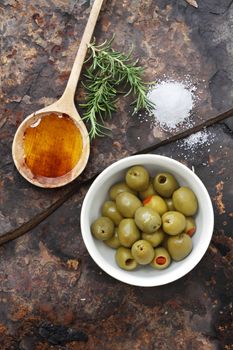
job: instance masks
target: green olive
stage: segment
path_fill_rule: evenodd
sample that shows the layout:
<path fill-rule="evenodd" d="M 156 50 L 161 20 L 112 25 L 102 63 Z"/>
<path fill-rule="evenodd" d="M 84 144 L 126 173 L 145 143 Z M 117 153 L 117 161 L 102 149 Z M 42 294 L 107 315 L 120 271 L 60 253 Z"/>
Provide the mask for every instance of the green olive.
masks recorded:
<path fill-rule="evenodd" d="M 148 233 L 142 233 L 142 239 L 143 239 L 149 242 L 154 247 L 156 247 L 162 243 L 165 236 L 164 232 L 160 229 L 155 232 L 150 234 Z"/>
<path fill-rule="evenodd" d="M 117 195 L 116 200 L 116 206 L 118 210 L 123 217 L 131 218 L 135 216 L 134 215 L 137 209 L 142 206 L 142 204 L 140 200 L 134 195 L 130 193 L 124 192 Z"/>
<path fill-rule="evenodd" d="M 162 216 L 168 210 L 167 205 L 164 199 L 161 197 L 157 195 L 152 195 L 154 196 L 149 197 L 143 201 L 144 206 L 149 207 L 151 208 Z"/>
<path fill-rule="evenodd" d="M 130 219 L 123 219 L 120 223 L 118 229 L 118 234 L 119 240 L 122 246 L 127 247 L 131 247 L 135 241 L 137 241 L 140 237 L 140 232 L 133 219 L 129 218 Z"/>
<path fill-rule="evenodd" d="M 163 228 L 164 232 L 170 235 L 176 235 L 180 233 L 185 229 L 186 223 L 186 219 L 184 215 L 183 214 L 176 211 L 168 211 L 162 216 L 162 220 Z"/>
<path fill-rule="evenodd" d="M 142 265 L 145 265 L 150 263 L 154 257 L 154 250 L 152 246 L 148 241 L 144 240 L 138 240 L 138 241 L 134 243 L 131 249 L 132 255 L 137 262 Z"/>
<path fill-rule="evenodd" d="M 120 222 L 123 218 L 122 216 L 117 209 L 116 204 L 115 202 L 111 201 L 105 201 L 102 207 L 102 215 L 108 217 L 113 221 L 116 226 L 118 226 Z"/>
<path fill-rule="evenodd" d="M 153 186 L 152 180 L 150 180 L 149 184 L 146 190 L 144 191 L 140 191 L 139 194 L 140 199 L 143 200 L 155 194 L 156 194 Z"/>
<path fill-rule="evenodd" d="M 155 176 L 153 183 L 156 192 L 157 192 L 163 197 L 167 198 L 171 197 L 173 193 L 179 186 L 174 176 L 169 173 L 163 172 L 165 173 L 160 173 Z"/>
<path fill-rule="evenodd" d="M 198 205 L 197 199 L 194 193 L 190 188 L 186 187 L 180 187 L 179 189 L 174 192 L 172 197 L 175 208 L 186 216 L 190 216 L 194 215 L 197 211 Z"/>
<path fill-rule="evenodd" d="M 113 200 L 116 200 L 117 195 L 123 192 L 128 192 L 133 194 L 136 195 L 136 191 L 133 190 L 129 188 L 125 182 L 119 182 L 111 187 L 109 191 L 110 198 Z"/>
<path fill-rule="evenodd" d="M 151 263 L 150 264 L 153 268 L 161 270 L 166 268 L 170 265 L 171 261 L 170 255 L 166 249 L 162 247 L 159 247 L 154 249 L 154 257 Z"/>
<path fill-rule="evenodd" d="M 138 208 L 135 213 L 135 221 L 140 230 L 146 233 L 151 233 L 156 231 L 160 228 L 161 224 L 161 218 L 159 214 L 152 209 L 148 207 L 140 207 L 142 208 Z"/>
<path fill-rule="evenodd" d="M 128 186 L 134 190 L 139 191 L 144 191 L 148 188 L 149 184 L 149 174 L 147 170 L 142 166 L 137 165 L 132 167 L 127 171 L 125 179 Z"/>
<path fill-rule="evenodd" d="M 183 233 L 179 234 L 179 235 L 171 237 L 168 238 L 168 250 L 173 260 L 178 261 L 179 261 L 185 258 L 192 250 L 192 239 L 187 234 Z"/>
<path fill-rule="evenodd" d="M 138 265 L 134 258 L 133 257 L 130 249 L 123 247 L 119 247 L 116 252 L 115 257 L 116 261 L 120 268 L 124 269 L 125 270 L 130 271 L 134 270 L 137 266 Z"/>
<path fill-rule="evenodd" d="M 106 240 L 112 237 L 114 233 L 114 224 L 112 220 L 110 218 L 106 217 L 100 217 L 92 223 L 91 227 L 91 231 L 95 238 L 96 238 L 99 240 Z"/>
<path fill-rule="evenodd" d="M 165 201 L 167 205 L 168 211 L 174 211 L 175 209 L 174 205 L 173 204 L 172 198 L 165 198 Z"/>
<path fill-rule="evenodd" d="M 193 236 L 196 231 L 196 224 L 194 218 L 190 217 L 186 217 L 186 226 L 184 232 L 188 234 L 191 238 Z"/>
<path fill-rule="evenodd" d="M 114 249 L 116 249 L 120 247 L 121 246 L 118 235 L 118 228 L 115 228 L 114 233 L 114 235 L 109 239 L 104 241 L 104 243 L 105 243 L 110 247 Z"/>

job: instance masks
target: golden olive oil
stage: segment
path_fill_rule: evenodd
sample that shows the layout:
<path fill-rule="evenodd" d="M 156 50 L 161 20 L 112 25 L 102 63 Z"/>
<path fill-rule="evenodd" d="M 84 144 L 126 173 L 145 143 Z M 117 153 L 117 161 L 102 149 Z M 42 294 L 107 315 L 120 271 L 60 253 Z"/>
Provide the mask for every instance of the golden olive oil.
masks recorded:
<path fill-rule="evenodd" d="M 24 137 L 24 147 L 25 163 L 35 176 L 41 176 L 51 178 L 59 177 L 66 174 L 73 169 L 79 160 L 83 149 L 82 138 L 79 128 L 75 124 L 73 120 L 66 114 L 50 113 L 40 117 L 36 122 L 31 125 L 25 130 Z"/>

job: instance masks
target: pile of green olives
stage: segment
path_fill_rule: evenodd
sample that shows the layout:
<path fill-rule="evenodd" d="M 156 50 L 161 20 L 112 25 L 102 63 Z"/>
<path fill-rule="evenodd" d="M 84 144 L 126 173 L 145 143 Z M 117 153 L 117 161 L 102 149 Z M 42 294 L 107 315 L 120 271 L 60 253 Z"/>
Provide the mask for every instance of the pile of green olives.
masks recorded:
<path fill-rule="evenodd" d="M 140 165 L 130 167 L 126 173 L 124 181 L 114 184 L 109 190 L 109 199 L 103 203 L 101 210 L 102 216 L 96 219 L 91 226 L 91 232 L 95 238 L 102 241 L 111 248 L 116 249 L 115 259 L 120 268 L 130 271 L 134 270 L 140 265 L 150 265 L 152 268 L 160 270 L 167 268 L 171 264 L 172 260 L 179 261 L 185 258 L 192 250 L 192 237 L 196 230 L 195 215 L 198 209 L 198 204 L 197 199 L 193 191 L 189 187 L 180 186 L 175 178 L 172 174 L 165 172 L 158 173 L 152 179 L 146 168 Z"/>

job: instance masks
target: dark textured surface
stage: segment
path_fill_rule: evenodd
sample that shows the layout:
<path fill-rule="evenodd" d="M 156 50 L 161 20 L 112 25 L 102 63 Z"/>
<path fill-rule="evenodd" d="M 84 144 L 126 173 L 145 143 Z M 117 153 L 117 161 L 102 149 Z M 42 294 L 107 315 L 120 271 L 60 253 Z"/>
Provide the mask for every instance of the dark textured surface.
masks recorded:
<path fill-rule="evenodd" d="M 33 187 L 16 172 L 11 159 L 11 142 L 17 126 L 25 115 L 55 100 L 62 93 L 89 11 L 89 1 L 41 1 L 37 2 L 6 0 L 0 3 L 2 30 L 1 72 L 0 109 L 0 234 L 15 230 L 50 208 L 52 204 L 64 198 L 65 203 L 38 226 L 20 238 L 0 247 L 0 350 L 129 350 L 184 350 L 189 349 L 206 350 L 233 349 L 232 305 L 233 211 L 233 187 L 232 174 L 233 140 L 231 130 L 232 121 L 228 120 L 227 125 L 217 125 L 207 129 L 210 141 L 203 145 L 189 149 L 186 141 L 179 141 L 159 148 L 154 152 L 172 157 L 192 167 L 205 184 L 213 201 L 215 213 L 215 230 L 211 244 L 204 258 L 191 273 L 168 286 L 145 289 L 122 284 L 101 271 L 89 256 L 81 238 L 79 223 L 80 210 L 88 185 L 73 190 L 75 194 L 68 200 L 65 196 L 72 190 L 73 184 L 61 189 L 49 191 Z M 116 32 L 115 47 L 128 50 L 132 43 L 141 62 L 146 68 L 147 79 L 162 78 L 164 74 L 179 80 L 188 74 L 197 88 L 198 99 L 193 116 L 194 124 L 199 124 L 213 115 L 231 107 L 233 98 L 233 59 L 231 30 L 233 11 L 232 1 L 221 1 L 199 0 L 199 10 L 194 9 L 183 1 L 151 0 L 141 1 L 125 0 L 121 2 L 112 0 L 107 2 L 96 31 L 99 40 L 110 37 L 112 32 Z M 118 111 L 109 125 L 113 132 L 113 138 L 100 139 L 93 142 L 90 162 L 80 181 L 86 180 L 117 159 L 157 144 L 171 135 L 148 122 L 140 123 L 137 118 L 131 118 L 127 101 L 120 101 Z M 83 96 L 79 89 L 76 98 L 77 103 Z"/>

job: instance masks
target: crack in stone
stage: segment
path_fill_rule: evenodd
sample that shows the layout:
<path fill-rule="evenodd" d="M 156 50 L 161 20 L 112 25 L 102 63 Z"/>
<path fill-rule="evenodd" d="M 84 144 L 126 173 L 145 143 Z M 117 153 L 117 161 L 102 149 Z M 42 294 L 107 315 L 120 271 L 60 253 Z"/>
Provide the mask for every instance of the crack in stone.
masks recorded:
<path fill-rule="evenodd" d="M 0 245 L 1 245 L 7 242 L 15 239 L 21 236 L 25 233 L 29 231 L 38 225 L 44 220 L 48 217 L 57 209 L 75 194 L 80 186 L 84 186 L 89 184 L 94 180 L 97 175 L 81 183 L 77 183 L 73 185 L 71 189 L 60 198 L 48 208 L 44 211 L 43 211 L 35 217 L 33 218 L 16 229 L 12 231 L 9 231 L 0 237 Z"/>

